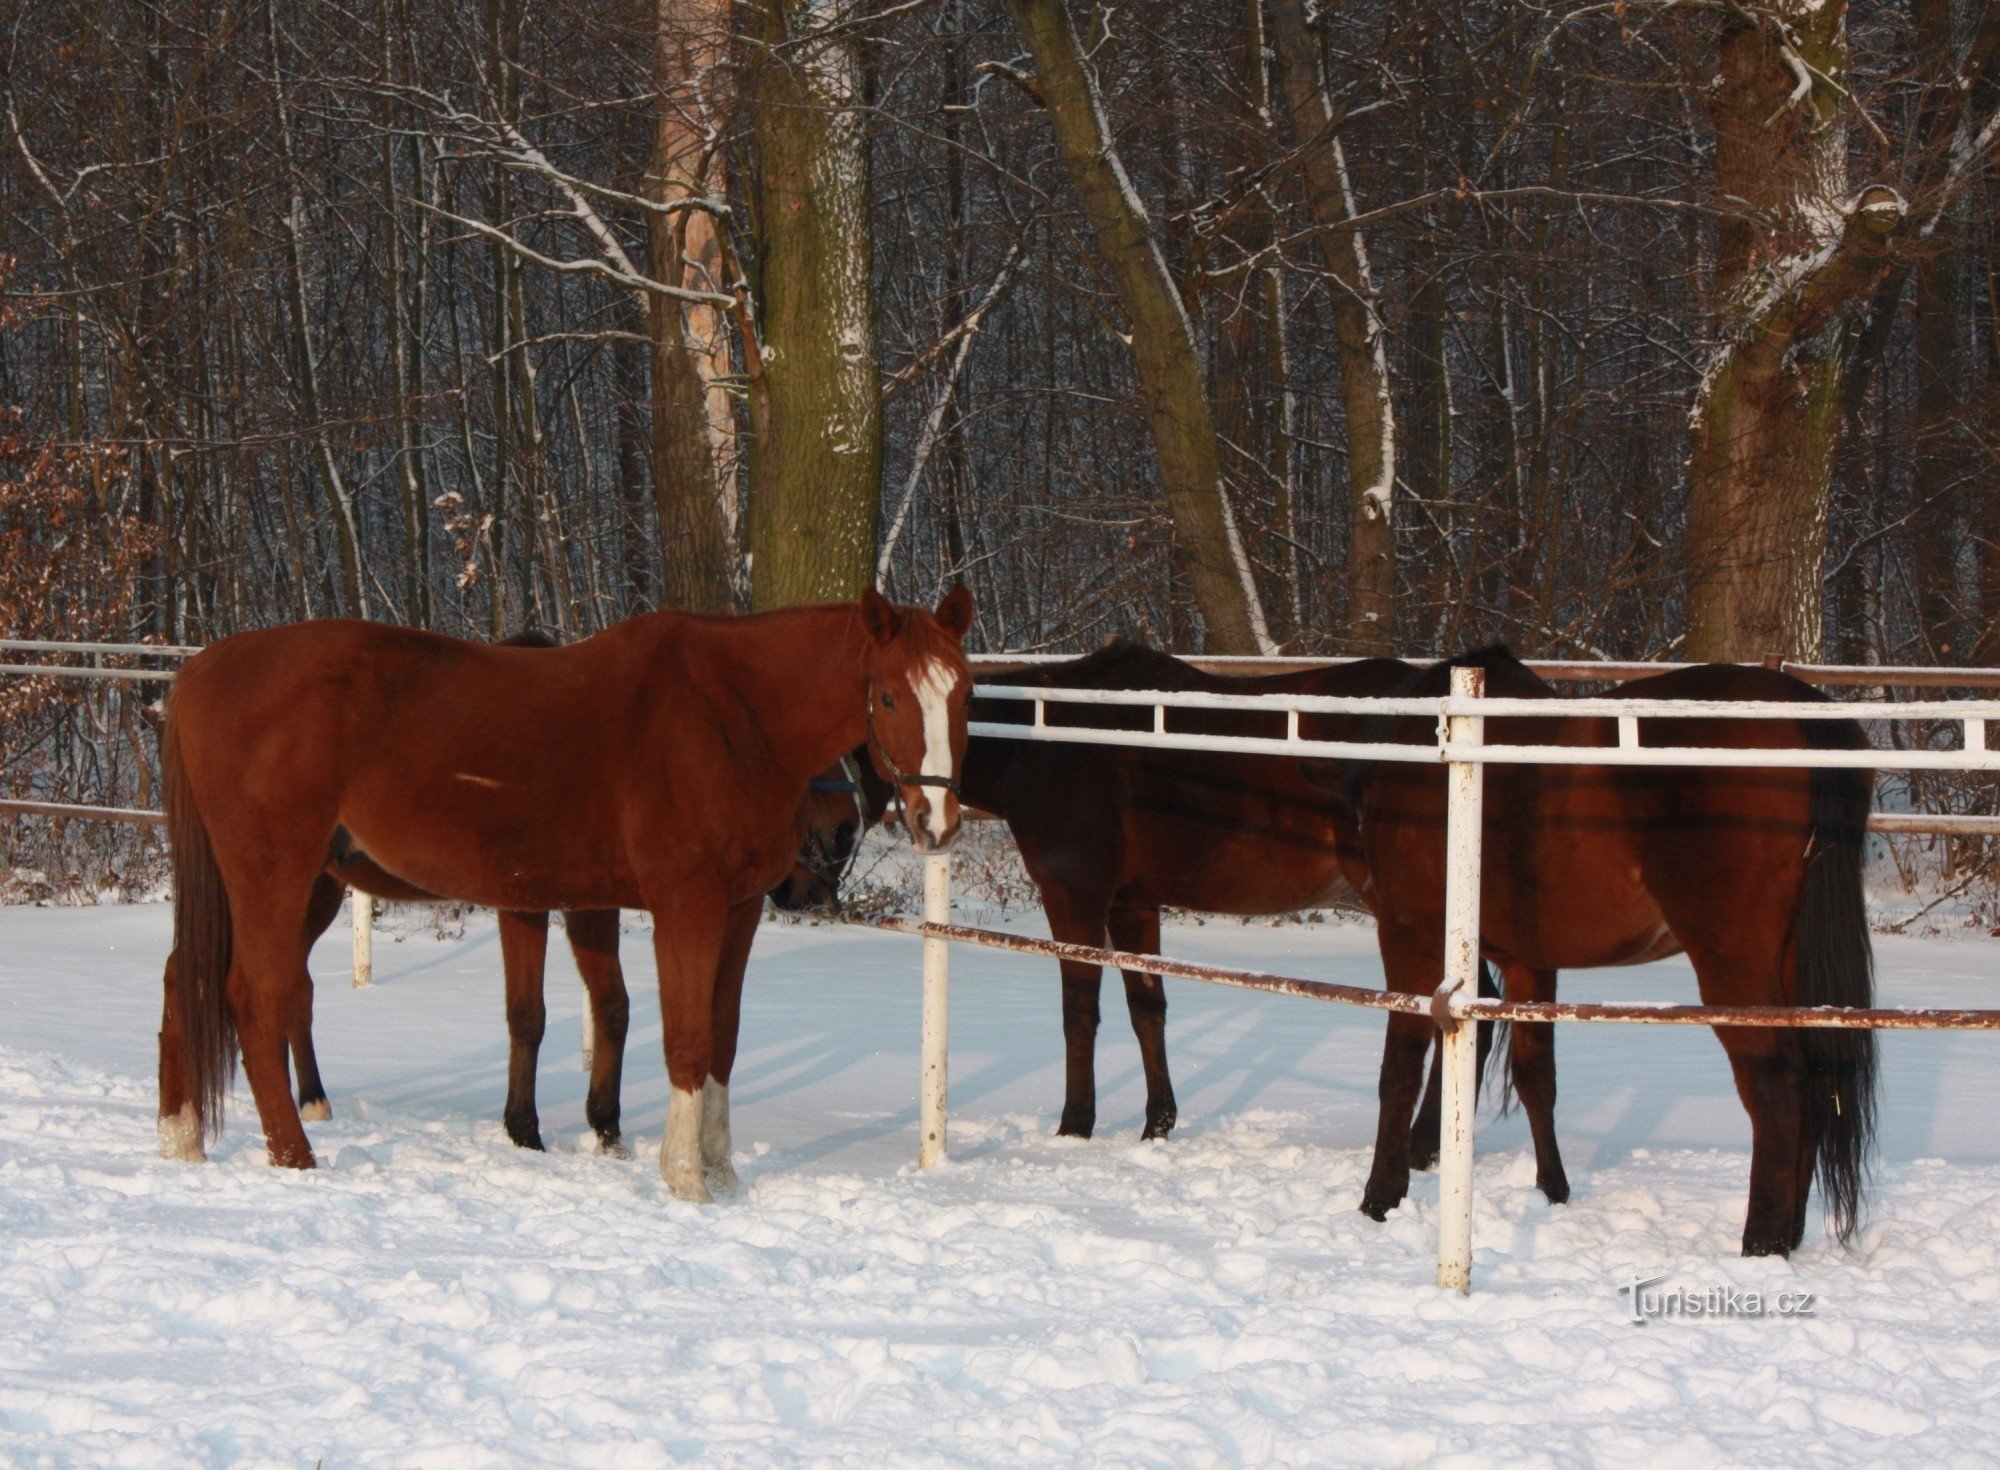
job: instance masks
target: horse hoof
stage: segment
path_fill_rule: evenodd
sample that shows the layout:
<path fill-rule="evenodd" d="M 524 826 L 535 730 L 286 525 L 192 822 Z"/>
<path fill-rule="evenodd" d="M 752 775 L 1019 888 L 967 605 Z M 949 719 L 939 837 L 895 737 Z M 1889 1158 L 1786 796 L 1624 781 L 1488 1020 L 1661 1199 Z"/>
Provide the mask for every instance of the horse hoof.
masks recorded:
<path fill-rule="evenodd" d="M 1565 1179 L 1551 1181 L 1541 1181 L 1538 1186 L 1550 1205 L 1562 1205 L 1568 1203 L 1570 1196 L 1570 1187 Z"/>
<path fill-rule="evenodd" d="M 1177 1109 L 1171 1104 L 1155 1112 L 1149 1112 L 1142 1140 L 1165 1139 L 1170 1135 L 1177 1122 Z"/>
<path fill-rule="evenodd" d="M 1359 1207 L 1361 1213 L 1378 1223 L 1385 1223 L 1388 1213 L 1399 1206 L 1403 1197 L 1402 1193 L 1391 1194 L 1386 1191 L 1371 1190 L 1364 1192 L 1364 1197 Z"/>
<path fill-rule="evenodd" d="M 309 1146 L 293 1149 L 281 1149 L 267 1145 L 269 1163 L 274 1167 L 287 1168 L 303 1171 L 315 1170 L 317 1166 L 315 1157 Z"/>
<path fill-rule="evenodd" d="M 665 1175 L 665 1179 L 670 1195 L 677 1200 L 698 1204 L 713 1204 L 713 1197 L 701 1173 L 689 1170 L 678 1170 Z"/>
<path fill-rule="evenodd" d="M 598 1152 L 604 1156 L 621 1160 L 629 1160 L 633 1157 L 630 1148 L 625 1144 L 620 1136 L 615 1134 L 610 1135 L 598 1134 Z"/>
<path fill-rule="evenodd" d="M 176 1114 L 160 1116 L 158 1120 L 158 1144 L 160 1156 L 167 1160 L 196 1163 L 205 1162 L 206 1157 L 201 1130 L 192 1103 L 183 1106 Z"/>
<path fill-rule="evenodd" d="M 308 1101 L 301 1101 L 299 1109 L 301 1119 L 306 1122 L 319 1122 L 329 1120 L 332 1116 L 330 1102 L 324 1098 Z"/>
<path fill-rule="evenodd" d="M 1065 1112 L 1057 1130 L 1058 1136 L 1091 1139 L 1094 1129 L 1094 1115 L 1088 1117 L 1070 1114 Z"/>
<path fill-rule="evenodd" d="M 705 1182 L 715 1195 L 733 1195 L 741 1191 L 741 1181 L 731 1162 L 724 1160 L 719 1162 L 704 1164 Z"/>
<path fill-rule="evenodd" d="M 537 1126 L 531 1127 L 518 1127 L 511 1124 L 506 1128 L 511 1141 L 515 1146 L 527 1150 L 542 1152 L 545 1148 Z"/>
<path fill-rule="evenodd" d="M 1425 1148 L 1421 1146 L 1413 1146 L 1411 1151 L 1410 1168 L 1415 1172 L 1429 1172 L 1436 1167 L 1439 1149 L 1435 1146 Z"/>
<path fill-rule="evenodd" d="M 1753 1241 L 1746 1239 L 1743 1244 L 1742 1253 L 1743 1257 L 1755 1257 L 1774 1256 L 1782 1258 L 1788 1257 L 1791 1249 L 1789 1243 L 1783 1240 L 1767 1240 Z"/>

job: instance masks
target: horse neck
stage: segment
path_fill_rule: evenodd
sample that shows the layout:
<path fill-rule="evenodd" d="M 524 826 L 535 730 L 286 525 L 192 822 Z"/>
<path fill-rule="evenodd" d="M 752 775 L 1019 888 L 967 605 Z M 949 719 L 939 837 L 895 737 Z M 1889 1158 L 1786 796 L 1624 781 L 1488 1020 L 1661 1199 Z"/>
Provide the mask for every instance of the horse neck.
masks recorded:
<path fill-rule="evenodd" d="M 780 611 L 717 624 L 728 646 L 724 654 L 744 700 L 754 708 L 771 756 L 786 781 L 795 780 L 801 787 L 843 755 L 857 747 L 866 736 L 867 680 L 865 671 L 866 633 L 854 604 L 831 604 Z"/>

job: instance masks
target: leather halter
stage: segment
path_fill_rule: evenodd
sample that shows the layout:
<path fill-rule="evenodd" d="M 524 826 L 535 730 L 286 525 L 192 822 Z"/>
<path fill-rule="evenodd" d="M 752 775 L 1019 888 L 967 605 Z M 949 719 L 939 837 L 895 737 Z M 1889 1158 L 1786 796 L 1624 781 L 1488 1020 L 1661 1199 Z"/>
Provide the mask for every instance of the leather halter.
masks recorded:
<path fill-rule="evenodd" d="M 957 777 L 906 772 L 896 765 L 882 744 L 877 733 L 873 716 L 873 697 L 868 702 L 866 718 L 869 750 L 883 771 L 892 782 L 899 786 L 925 786 L 939 788 L 963 800 L 963 794 Z"/>

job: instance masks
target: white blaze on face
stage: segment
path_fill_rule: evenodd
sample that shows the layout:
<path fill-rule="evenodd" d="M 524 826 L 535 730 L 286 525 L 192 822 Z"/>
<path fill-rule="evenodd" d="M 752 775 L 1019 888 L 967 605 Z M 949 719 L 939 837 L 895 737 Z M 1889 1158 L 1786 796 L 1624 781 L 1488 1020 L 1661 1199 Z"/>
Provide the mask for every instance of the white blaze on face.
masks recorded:
<path fill-rule="evenodd" d="M 925 743 L 920 773 L 950 779 L 956 776 L 950 738 L 950 698 L 960 681 L 957 671 L 941 660 L 932 660 L 921 671 L 913 683 L 922 717 Z M 948 802 L 955 807 L 957 800 L 941 788 L 925 787 L 925 805 L 921 819 L 933 841 L 942 839 L 951 827 L 955 813 L 945 810 Z"/>

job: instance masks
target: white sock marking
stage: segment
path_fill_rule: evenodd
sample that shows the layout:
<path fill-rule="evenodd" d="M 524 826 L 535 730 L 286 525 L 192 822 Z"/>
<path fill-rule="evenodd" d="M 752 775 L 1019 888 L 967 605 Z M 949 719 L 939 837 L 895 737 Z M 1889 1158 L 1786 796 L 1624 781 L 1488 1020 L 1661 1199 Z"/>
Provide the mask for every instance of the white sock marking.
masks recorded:
<path fill-rule="evenodd" d="M 729 1089 L 711 1076 L 705 1080 L 702 1093 L 701 1156 L 704 1169 L 717 1186 L 726 1190 L 734 1189 L 738 1182 L 731 1157 L 733 1152 L 729 1111 Z"/>
<path fill-rule="evenodd" d="M 201 1132 L 193 1102 L 184 1103 L 177 1114 L 160 1116 L 158 1120 L 159 1151 L 162 1158 L 187 1162 L 204 1162 L 206 1157 Z"/>
<path fill-rule="evenodd" d="M 660 1165 L 662 1176 L 675 1198 L 704 1203 L 712 1198 L 703 1179 L 699 1153 L 704 1097 L 699 1090 L 675 1088 L 671 1089 L 666 1130 L 662 1140 Z"/>

